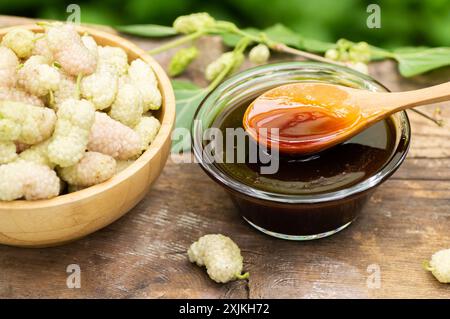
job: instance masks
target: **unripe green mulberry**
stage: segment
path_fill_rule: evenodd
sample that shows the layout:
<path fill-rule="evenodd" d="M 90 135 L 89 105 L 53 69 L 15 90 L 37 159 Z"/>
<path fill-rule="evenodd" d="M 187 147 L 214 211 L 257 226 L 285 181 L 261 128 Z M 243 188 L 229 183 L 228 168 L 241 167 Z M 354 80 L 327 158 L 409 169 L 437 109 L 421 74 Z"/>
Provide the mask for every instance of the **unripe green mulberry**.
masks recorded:
<path fill-rule="evenodd" d="M 106 70 L 97 70 L 96 72 L 82 79 L 80 87 L 81 96 L 92 102 L 96 110 L 103 110 L 109 107 L 113 102 L 115 100 L 118 88 L 118 76 Z"/>
<path fill-rule="evenodd" d="M 83 43 L 80 36 L 77 32 L 73 25 L 67 24 L 61 25 L 54 25 L 47 28 L 46 33 L 47 42 L 55 60 L 59 63 L 64 71 L 70 75 L 74 76 L 91 74 L 95 71 L 97 64 L 97 58 Z"/>
<path fill-rule="evenodd" d="M 0 141 L 0 164 L 5 164 L 13 161 L 17 159 L 17 157 L 16 146 L 14 142 L 8 141 Z"/>
<path fill-rule="evenodd" d="M 234 52 L 227 52 L 222 54 L 219 58 L 212 62 L 208 65 L 205 72 L 205 76 L 207 80 L 212 81 L 225 69 L 230 67 L 232 69 L 227 73 L 231 73 L 237 70 L 241 65 L 245 58 L 242 53 Z"/>
<path fill-rule="evenodd" d="M 194 45 L 193 47 L 180 49 L 179 51 L 175 53 L 171 60 L 168 68 L 168 72 L 170 76 L 176 76 L 184 72 L 186 69 L 190 64 L 198 55 L 198 50 Z"/>
<path fill-rule="evenodd" d="M 450 283 L 450 249 L 445 249 L 447 250 L 442 250 L 435 253 L 432 257 L 430 262 L 426 262 L 425 266 L 426 270 L 431 271 L 437 280 L 442 283 Z"/>
<path fill-rule="evenodd" d="M 370 61 L 371 57 L 370 46 L 365 42 L 360 42 L 351 46 L 349 50 L 349 57 L 350 61 L 354 62 L 358 62 L 367 63 Z"/>
<path fill-rule="evenodd" d="M 59 84 L 60 78 L 58 70 L 48 65 L 48 61 L 44 57 L 40 56 L 32 56 L 25 62 L 22 68 L 18 72 L 18 84 L 28 92 L 33 95 L 39 96 L 43 96 L 48 95 L 49 91 L 53 91 L 57 89 Z"/>
<path fill-rule="evenodd" d="M 90 130 L 94 121 L 95 109 L 90 101 L 70 99 L 64 102 L 60 107 L 57 113 L 57 120 L 54 134 L 48 148 L 48 156 L 50 161 L 62 167 L 67 167 L 76 164 L 83 156 L 85 152 L 89 138 Z"/>
<path fill-rule="evenodd" d="M 58 169 L 58 172 L 61 179 L 72 185 L 84 187 L 87 187 L 101 183 L 111 178 L 115 174 L 116 168 L 116 161 L 110 156 L 96 152 L 86 152 L 80 161 L 72 166 Z"/>
<path fill-rule="evenodd" d="M 88 150 L 91 151 L 98 152 L 109 155 L 119 160 L 127 160 L 140 154 L 141 148 L 141 140 L 138 134 L 131 128 L 111 118 L 107 114 L 100 112 L 96 112 L 94 124 L 92 127 L 89 139 Z"/>
<path fill-rule="evenodd" d="M 173 24 L 173 28 L 179 33 L 187 34 L 206 29 L 214 26 L 216 22 L 215 19 L 205 12 L 201 13 L 195 13 L 188 15 L 181 16 L 176 19 Z"/>
<path fill-rule="evenodd" d="M 4 47 L 0 47 L 0 87 L 11 87 L 15 85 L 17 81 L 17 70 L 19 66 L 19 60 L 15 53 L 11 49 Z"/>
<path fill-rule="evenodd" d="M 55 172 L 46 166 L 21 160 L 20 160 L 0 166 L 0 201 L 11 201 L 17 199 L 24 198 L 27 200 L 32 200 L 47 199 L 55 197 L 59 195 L 60 187 L 60 181 Z"/>
<path fill-rule="evenodd" d="M 155 138 L 161 126 L 159 120 L 152 116 L 143 116 L 138 123 L 134 129 L 136 133 L 137 132 L 141 139 L 141 149 L 142 151 L 146 150 Z"/>
<path fill-rule="evenodd" d="M 243 268 L 243 258 L 239 248 L 230 238 L 220 234 L 210 234 L 202 237 L 191 245 L 188 251 L 188 255 L 190 262 L 194 262 L 199 266 L 205 266 L 208 274 L 211 279 L 219 283 L 225 283 L 233 280 L 246 278 L 248 277 L 248 273 L 241 275 Z"/>
<path fill-rule="evenodd" d="M 350 68 L 362 73 L 367 74 L 369 73 L 368 65 L 362 62 L 346 62 L 345 65 Z"/>
<path fill-rule="evenodd" d="M 150 110 L 156 110 L 160 108 L 162 103 L 162 99 L 161 94 L 158 88 L 158 83 L 155 75 L 151 67 L 141 59 L 135 59 L 130 65 L 128 72 L 128 77 L 126 78 L 128 82 L 138 89 L 142 99 L 143 113 L 144 113 Z"/>
<path fill-rule="evenodd" d="M 138 89 L 132 85 L 120 80 L 116 97 L 111 107 L 109 114 L 112 118 L 130 127 L 134 127 L 139 121 L 143 113 L 142 98 Z"/>
<path fill-rule="evenodd" d="M 20 132 L 18 136 L 11 139 L 9 139 L 18 142 L 31 145 L 36 144 L 49 138 L 52 134 L 55 128 L 56 116 L 54 111 L 50 109 L 36 106 L 29 105 L 17 102 L 7 101 L 0 101 L 0 117 L 2 120 L 9 120 L 13 123 L 15 127 L 19 127 Z M 0 128 L 0 140 L 9 140 L 4 134 Z"/>
<path fill-rule="evenodd" d="M 362 42 L 354 43 L 345 39 L 340 39 L 337 43 L 335 48 L 330 49 L 325 52 L 325 58 L 337 61 L 356 63 L 360 62 L 366 64 L 370 61 L 371 57 L 371 48 L 366 42 Z"/>
<path fill-rule="evenodd" d="M 107 46 L 103 47 L 99 46 L 98 49 L 98 63 L 97 70 L 104 71 L 108 71 L 113 74 L 120 76 L 125 75 L 128 69 L 128 57 L 126 53 L 122 48 L 117 47 L 113 47 Z"/>
<path fill-rule="evenodd" d="M 21 28 L 15 28 L 5 34 L 2 40 L 1 44 L 4 46 L 9 48 L 14 51 L 16 55 L 20 58 L 27 58 L 31 56 L 35 44 L 34 42 L 35 38 L 35 34 L 29 30 Z"/>
<path fill-rule="evenodd" d="M 328 49 L 325 53 L 325 58 L 336 61 L 339 60 L 339 51 L 337 49 L 333 48 L 332 49 Z"/>
<path fill-rule="evenodd" d="M 258 44 L 250 50 L 249 55 L 249 60 L 253 63 L 257 64 L 261 64 L 265 63 L 269 60 L 270 56 L 270 51 L 269 49 L 266 45 L 262 44 Z"/>
<path fill-rule="evenodd" d="M 348 51 L 351 47 L 353 44 L 354 43 L 346 39 L 342 38 L 336 42 L 336 45 L 339 51 Z"/>

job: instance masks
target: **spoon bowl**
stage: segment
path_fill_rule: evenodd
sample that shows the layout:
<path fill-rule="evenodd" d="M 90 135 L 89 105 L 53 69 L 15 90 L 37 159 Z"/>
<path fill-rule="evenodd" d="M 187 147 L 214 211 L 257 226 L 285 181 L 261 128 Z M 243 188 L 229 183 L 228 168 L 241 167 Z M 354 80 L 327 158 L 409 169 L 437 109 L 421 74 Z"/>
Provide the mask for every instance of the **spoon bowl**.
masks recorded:
<path fill-rule="evenodd" d="M 450 100 L 450 82 L 424 89 L 406 92 L 394 93 L 374 92 L 331 84 L 315 83 L 306 83 L 302 82 L 283 85 L 272 89 L 259 96 L 248 107 L 243 118 L 243 126 L 248 134 L 258 143 L 270 148 L 276 147 L 281 154 L 306 155 L 319 152 L 341 143 L 356 135 L 370 126 L 396 112 L 409 108 L 430 103 Z"/>

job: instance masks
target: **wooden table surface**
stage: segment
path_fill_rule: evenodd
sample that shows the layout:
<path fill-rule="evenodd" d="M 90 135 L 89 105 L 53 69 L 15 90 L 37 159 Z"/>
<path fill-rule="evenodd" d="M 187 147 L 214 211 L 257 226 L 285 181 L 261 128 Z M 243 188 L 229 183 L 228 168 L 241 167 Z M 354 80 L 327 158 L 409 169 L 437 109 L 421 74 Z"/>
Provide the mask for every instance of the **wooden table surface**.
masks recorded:
<path fill-rule="evenodd" d="M 145 199 L 125 216 L 113 224 L 85 238 L 64 246 L 42 249 L 24 249 L 0 246 L 0 298 L 44 297 L 57 298 L 314 298 L 450 298 L 450 285 L 439 284 L 421 265 L 436 250 L 450 248 L 450 126 L 442 128 L 410 112 L 413 133 L 411 150 L 407 159 L 398 172 L 377 190 L 359 218 L 348 228 L 331 237 L 310 242 L 291 242 L 269 237 L 255 230 L 241 219 L 224 191 L 206 176 L 196 164 L 175 164 L 176 156 L 169 161 L 159 179 Z M 186 252 L 190 244 L 199 237 L 209 233 L 223 233 L 234 239 L 242 249 L 246 270 L 250 271 L 250 280 L 220 285 L 210 281 L 204 270 L 188 262 Z M 371 65 L 371 75 L 393 90 L 407 90 L 450 80 L 450 70 L 440 70 L 429 75 L 408 79 L 400 78 L 393 63 L 388 61 Z M 201 57 L 190 69 L 186 77 L 204 86 L 202 75 L 205 65 L 223 51 L 219 39 L 210 38 L 199 41 L 203 48 Z M 69 289 L 66 284 L 67 274 L 66 269 L 69 264 L 78 264 L 81 270 L 81 289 Z M 0 26 L 12 25 L 29 21 L 25 19 L 0 16 Z M 369 284 L 374 269 L 380 269 L 380 284 L 377 288 Z M 158 42 L 142 39 L 130 38 L 144 48 L 154 47 Z M 163 66 L 167 66 L 169 54 L 156 56 Z M 442 104 L 443 118 L 450 118 L 450 108 Z M 425 112 L 432 113 L 435 105 L 422 108 Z M 293 57 L 277 55 L 274 60 L 285 60 Z"/>

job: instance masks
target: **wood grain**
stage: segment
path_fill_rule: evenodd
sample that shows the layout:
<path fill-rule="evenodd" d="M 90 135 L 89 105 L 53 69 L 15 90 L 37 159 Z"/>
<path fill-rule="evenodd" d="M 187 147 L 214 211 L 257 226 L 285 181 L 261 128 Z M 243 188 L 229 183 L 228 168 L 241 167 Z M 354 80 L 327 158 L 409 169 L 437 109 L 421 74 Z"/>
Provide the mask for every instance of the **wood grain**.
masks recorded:
<path fill-rule="evenodd" d="M 328 238 L 310 242 L 290 242 L 272 238 L 260 233 L 249 226 L 240 218 L 224 191 L 207 177 L 196 164 L 176 164 L 180 157 L 173 157 L 152 189 L 140 204 L 120 220 L 88 237 L 64 246 L 45 249 L 23 249 L 0 246 L 0 297 L 9 298 L 15 297 L 134 298 L 231 298 L 320 298 L 324 297 L 335 298 L 357 297 L 368 298 L 450 298 L 450 285 L 439 284 L 432 276 L 421 268 L 421 263 L 437 250 L 450 247 L 450 177 L 449 126 L 441 128 L 410 112 L 413 134 L 413 142 L 410 155 L 397 173 L 376 191 L 361 217 L 352 225 L 340 233 Z M 250 272 L 250 280 L 219 285 L 209 280 L 203 270 L 187 261 L 185 250 L 195 240 L 205 233 L 221 233 L 231 236 L 242 248 L 246 267 Z M 440 70 L 429 75 L 405 80 L 398 75 L 393 62 L 387 61 L 371 65 L 372 74 L 391 89 L 397 91 L 417 88 L 450 80 L 449 70 Z M 188 78 L 204 85 L 201 74 L 206 64 L 219 54 L 223 48 L 215 37 L 200 41 L 203 56 L 187 74 Z M 66 266 L 74 263 L 81 266 L 81 289 L 67 289 L 66 284 Z M 381 271 L 381 285 L 379 289 L 368 289 L 367 282 L 369 276 L 368 265 L 377 264 Z M 147 40 L 130 38 L 145 49 L 158 44 Z M 156 57 L 163 65 L 167 65 L 169 55 L 163 54 Z M 450 118 L 450 110 L 445 103 L 442 108 L 444 118 Z M 427 106 L 422 109 L 431 114 L 436 106 Z M 292 59 L 288 56 L 276 55 L 275 60 Z"/>

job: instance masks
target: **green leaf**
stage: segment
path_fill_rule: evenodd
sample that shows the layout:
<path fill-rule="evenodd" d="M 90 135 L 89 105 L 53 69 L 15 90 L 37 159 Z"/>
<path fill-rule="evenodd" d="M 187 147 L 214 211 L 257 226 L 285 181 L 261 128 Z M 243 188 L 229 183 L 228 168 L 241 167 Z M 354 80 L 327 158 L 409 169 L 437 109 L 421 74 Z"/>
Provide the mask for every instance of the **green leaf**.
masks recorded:
<path fill-rule="evenodd" d="M 370 45 L 370 60 L 373 61 L 382 60 L 388 58 L 392 58 L 394 57 L 392 52 L 389 51 L 381 48 Z"/>
<path fill-rule="evenodd" d="M 450 47 L 440 47 L 436 48 L 411 48 L 395 50 L 393 53 L 393 57 L 399 62 L 399 70 L 402 76 L 410 77 L 436 69 L 442 67 L 450 65 Z"/>
<path fill-rule="evenodd" d="M 178 33 L 171 27 L 166 26 L 151 24 L 135 24 L 137 25 L 116 26 L 116 29 L 121 32 L 133 35 L 145 37 L 164 37 L 176 35 Z"/>
<path fill-rule="evenodd" d="M 200 103 L 208 93 L 206 89 L 200 87 L 189 81 L 177 80 L 172 80 L 172 84 L 174 89 L 176 101 L 176 122 L 175 127 L 179 129 L 180 128 L 186 129 L 185 133 L 190 132 L 195 113 Z M 191 143 L 190 134 L 179 136 L 177 140 L 173 140 L 172 148 L 172 152 L 177 153 L 190 149 Z"/>
<path fill-rule="evenodd" d="M 415 53 L 428 49 L 430 49 L 430 47 L 422 46 L 419 46 L 415 47 L 403 47 L 397 48 L 392 51 L 395 53 Z"/>
<path fill-rule="evenodd" d="M 287 45 L 296 47 L 300 47 L 302 39 L 302 36 L 296 33 L 287 27 L 281 24 L 276 24 L 272 26 L 263 30 L 258 29 L 254 28 L 248 28 L 241 30 L 246 33 L 257 36 L 261 33 L 265 33 L 271 41 L 282 43 Z M 228 46 L 232 47 L 236 46 L 237 42 L 243 37 L 232 33 L 223 33 L 222 36 L 224 43 Z"/>
<path fill-rule="evenodd" d="M 228 33 L 223 33 L 221 34 L 224 44 L 230 47 L 235 47 L 239 41 L 242 37 L 242 36 L 226 32 Z M 244 28 L 246 29 L 242 29 L 242 31 L 255 36 L 262 32 L 261 30 L 254 28 Z"/>
<path fill-rule="evenodd" d="M 320 53 L 325 51 L 335 46 L 336 44 L 312 39 L 303 38 L 303 36 L 282 24 L 279 23 L 274 25 L 263 30 L 259 30 L 254 28 L 247 28 L 242 30 L 252 35 L 258 35 L 261 33 L 265 33 L 270 40 L 290 46 L 301 49 L 305 49 L 312 52 L 316 52 Z M 242 36 L 237 35 L 230 33 L 223 33 L 222 36 L 224 43 L 228 46 L 234 47 Z"/>
<path fill-rule="evenodd" d="M 301 45 L 300 48 L 309 51 L 317 53 L 323 53 L 330 49 L 335 48 L 336 44 L 334 43 L 326 42 L 318 40 L 306 38 L 305 38 L 301 41 Z"/>
<path fill-rule="evenodd" d="M 175 91 L 184 90 L 197 90 L 202 88 L 190 81 L 186 80 L 171 80 L 173 88 Z"/>
<path fill-rule="evenodd" d="M 304 38 L 299 34 L 295 32 L 287 27 L 281 24 L 276 24 L 262 31 L 273 41 L 285 44 L 291 46 L 299 48 Z"/>

